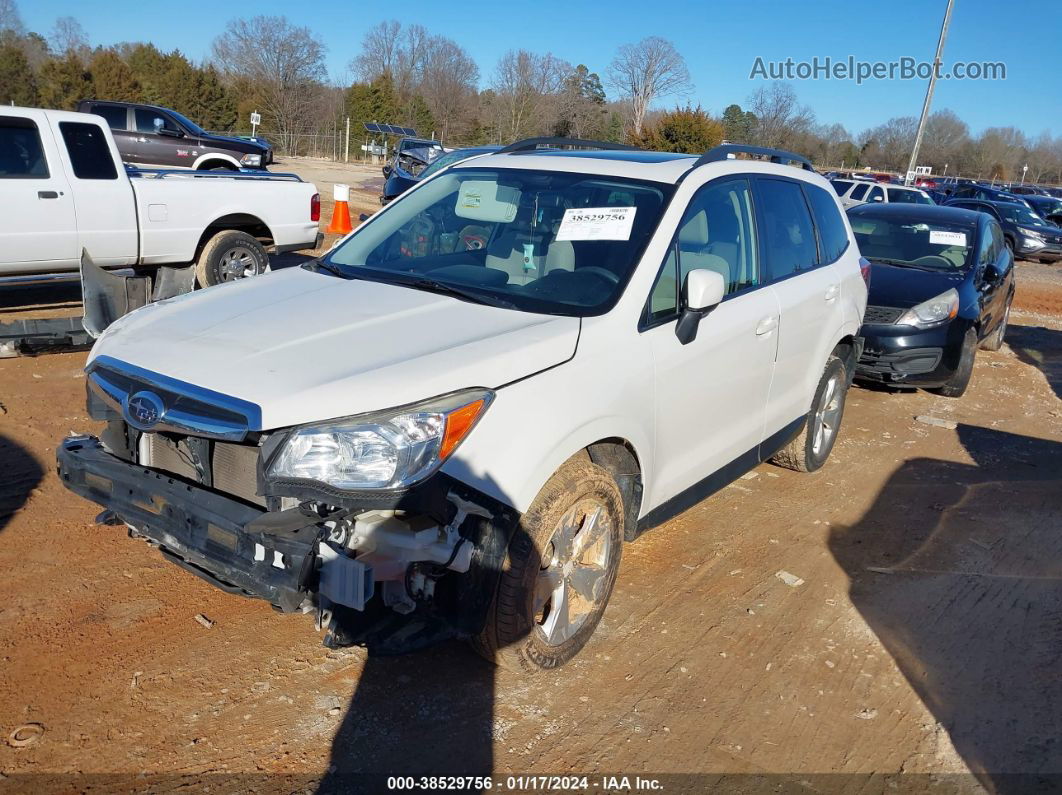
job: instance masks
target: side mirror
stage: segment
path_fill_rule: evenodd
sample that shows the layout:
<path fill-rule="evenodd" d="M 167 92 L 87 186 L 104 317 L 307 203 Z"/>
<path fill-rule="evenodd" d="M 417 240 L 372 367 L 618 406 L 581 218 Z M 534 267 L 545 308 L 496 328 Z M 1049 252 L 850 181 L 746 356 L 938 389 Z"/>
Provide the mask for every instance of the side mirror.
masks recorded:
<path fill-rule="evenodd" d="M 385 177 L 389 177 L 392 171 L 392 166 L 389 164 L 382 167 L 382 172 Z"/>
<path fill-rule="evenodd" d="M 726 290 L 726 283 L 721 274 L 715 271 L 700 268 L 692 270 L 687 274 L 684 286 L 684 308 L 676 326 L 676 336 L 684 346 L 695 339 L 700 320 L 722 301 Z"/>
<path fill-rule="evenodd" d="M 985 266 L 983 273 L 983 279 L 986 284 L 993 285 L 999 283 L 1003 275 L 997 266 L 993 263 L 990 263 Z"/>

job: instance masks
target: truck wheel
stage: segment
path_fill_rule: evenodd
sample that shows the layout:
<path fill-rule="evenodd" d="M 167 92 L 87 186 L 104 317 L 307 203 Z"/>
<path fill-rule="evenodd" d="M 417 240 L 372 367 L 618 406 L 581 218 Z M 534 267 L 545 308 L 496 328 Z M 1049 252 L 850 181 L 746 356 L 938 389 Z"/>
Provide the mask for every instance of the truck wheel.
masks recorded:
<path fill-rule="evenodd" d="M 247 233 L 236 230 L 225 230 L 217 234 L 206 243 L 196 264 L 196 280 L 201 287 L 211 286 L 260 274 L 265 271 L 269 263 L 268 255 L 260 242 Z"/>
<path fill-rule="evenodd" d="M 581 457 L 568 460 L 544 486 L 525 515 L 508 547 L 505 565 L 482 632 L 472 642 L 477 651 L 489 660 L 515 671 L 528 673 L 560 666 L 578 653 L 593 634 L 612 592 L 620 561 L 624 515 L 622 497 L 614 480 L 606 470 Z"/>
<path fill-rule="evenodd" d="M 981 342 L 981 348 L 990 351 L 999 351 L 1002 347 L 1006 331 L 1009 321 L 1009 315 L 1012 301 L 1008 300 L 1002 320 L 996 330 L 991 335 Z"/>
<path fill-rule="evenodd" d="M 812 472 L 818 470 L 825 463 L 836 441 L 842 420 L 848 386 L 847 374 L 843 362 L 835 355 L 831 355 L 816 390 L 810 411 L 799 435 L 771 458 L 772 463 L 799 472 Z"/>
<path fill-rule="evenodd" d="M 965 392 L 970 382 L 974 365 L 976 350 L 978 346 L 976 331 L 971 327 L 965 334 L 961 351 L 959 364 L 955 372 L 947 383 L 930 391 L 945 397 L 961 397 Z"/>

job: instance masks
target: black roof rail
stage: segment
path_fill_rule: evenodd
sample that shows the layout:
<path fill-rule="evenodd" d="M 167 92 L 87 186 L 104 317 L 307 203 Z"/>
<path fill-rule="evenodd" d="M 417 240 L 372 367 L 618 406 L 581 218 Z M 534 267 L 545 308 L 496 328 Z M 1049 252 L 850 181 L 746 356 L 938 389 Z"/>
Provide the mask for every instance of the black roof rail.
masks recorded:
<path fill-rule="evenodd" d="M 706 151 L 694 164 L 691 169 L 710 163 L 729 159 L 731 154 L 753 154 L 768 157 L 772 163 L 794 162 L 799 163 L 801 168 L 814 172 L 816 172 L 811 162 L 803 156 L 792 152 L 772 148 L 753 146 L 741 144 L 723 144 Z"/>
<path fill-rule="evenodd" d="M 565 147 L 580 147 L 584 149 L 607 150 L 640 151 L 640 147 L 611 142 L 563 137 L 534 137 L 514 142 L 494 154 L 514 154 L 531 152 L 540 149 L 547 149 Z"/>

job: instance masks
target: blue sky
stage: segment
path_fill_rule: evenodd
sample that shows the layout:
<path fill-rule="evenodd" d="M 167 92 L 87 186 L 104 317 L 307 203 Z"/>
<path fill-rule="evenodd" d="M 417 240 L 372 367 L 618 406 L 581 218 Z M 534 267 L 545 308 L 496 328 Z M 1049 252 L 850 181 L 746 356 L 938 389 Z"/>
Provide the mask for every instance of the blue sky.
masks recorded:
<path fill-rule="evenodd" d="M 311 28 L 328 46 L 328 67 L 335 82 L 349 81 L 347 66 L 367 28 L 400 12 L 464 46 L 480 65 L 482 85 L 487 85 L 497 59 L 507 50 L 520 48 L 551 53 L 573 63 L 582 63 L 603 75 L 618 46 L 652 34 L 671 39 L 686 59 L 695 87 L 688 99 L 717 115 L 730 102 L 742 104 L 762 82 L 748 78 L 757 55 L 769 60 L 824 58 L 891 61 L 906 56 L 931 61 L 945 5 L 944 0 L 892 0 L 888 3 L 844 0 L 744 0 L 688 2 L 677 0 L 587 2 L 544 0 L 534 3 L 500 1 L 459 4 L 413 0 L 371 3 L 257 1 L 248 5 L 175 4 L 167 0 L 18 0 L 27 27 L 47 35 L 58 16 L 70 15 L 80 20 L 93 44 L 112 44 L 125 40 L 148 40 L 165 50 L 177 48 L 196 61 L 204 57 L 231 14 L 278 14 Z M 938 81 L 933 109 L 951 108 L 977 132 L 988 126 L 1015 126 L 1034 136 L 1041 132 L 1062 133 L 1062 73 L 1057 64 L 1062 38 L 1062 2 L 957 0 L 945 52 L 945 68 L 957 61 L 1003 61 L 1008 78 L 998 81 Z M 856 134 L 891 117 L 919 114 L 925 88 L 924 80 L 843 81 L 821 80 L 792 81 L 800 100 L 814 110 L 819 121 L 840 122 Z"/>

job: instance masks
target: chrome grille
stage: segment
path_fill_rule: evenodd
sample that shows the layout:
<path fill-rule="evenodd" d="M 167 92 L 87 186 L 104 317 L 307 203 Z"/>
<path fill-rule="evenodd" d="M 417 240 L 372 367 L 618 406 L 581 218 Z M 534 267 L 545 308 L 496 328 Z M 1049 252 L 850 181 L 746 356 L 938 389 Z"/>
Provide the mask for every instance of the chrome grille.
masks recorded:
<path fill-rule="evenodd" d="M 242 441 L 250 430 L 261 430 L 261 410 L 255 404 L 196 386 L 101 355 L 89 365 L 87 379 L 90 388 L 110 407 L 121 412 L 125 420 L 136 429 L 147 431 L 164 431 L 230 441 Z M 150 393 L 161 405 L 161 410 L 145 425 L 142 415 L 130 414 L 129 399 L 143 392 Z"/>

